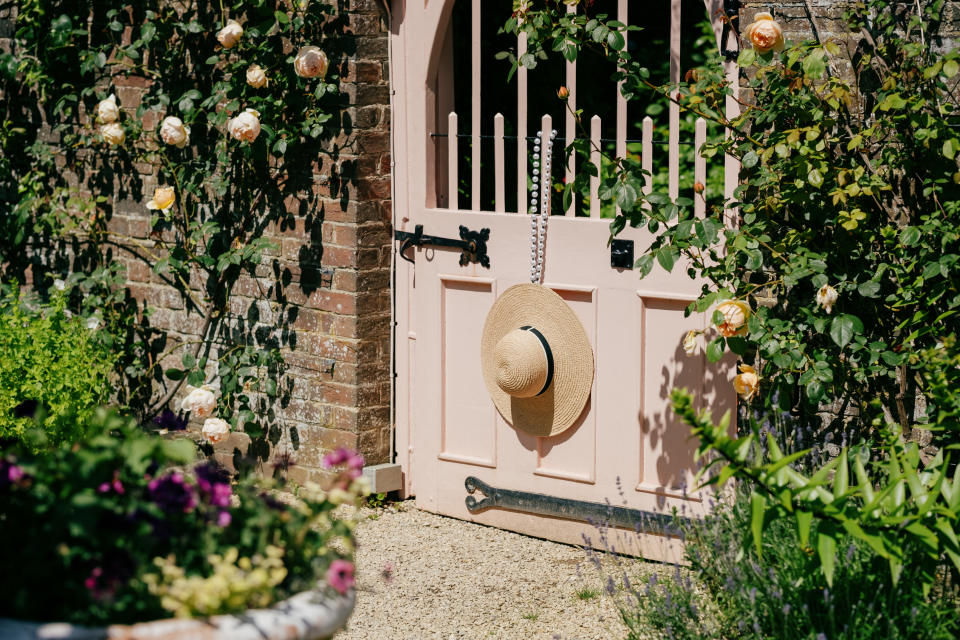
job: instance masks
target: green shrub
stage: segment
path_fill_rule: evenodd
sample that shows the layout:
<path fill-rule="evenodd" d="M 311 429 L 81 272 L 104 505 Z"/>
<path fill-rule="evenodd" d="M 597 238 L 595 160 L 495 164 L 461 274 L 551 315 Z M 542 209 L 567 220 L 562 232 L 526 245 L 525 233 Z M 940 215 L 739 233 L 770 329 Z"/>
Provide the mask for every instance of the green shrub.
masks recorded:
<path fill-rule="evenodd" d="M 0 441 L 21 441 L 34 423 L 35 414 L 46 440 L 53 445 L 74 441 L 82 435 L 84 426 L 97 408 L 110 398 L 110 377 L 114 357 L 93 337 L 93 332 L 81 319 L 72 317 L 65 310 L 65 297 L 55 294 L 49 306 L 30 305 L 23 294 L 14 289 L 0 299 Z"/>
<path fill-rule="evenodd" d="M 719 507 L 712 515 L 687 530 L 686 558 L 690 564 L 689 570 L 660 571 L 645 584 L 635 585 L 619 600 L 622 618 L 630 631 L 629 640 L 654 637 L 665 638 L 716 639 L 722 638 L 811 640 L 910 639 L 936 640 L 957 638 L 957 604 L 952 595 L 937 592 L 925 599 L 920 576 L 910 575 L 910 565 L 894 586 L 888 563 L 865 545 L 849 537 L 841 539 L 841 556 L 831 587 L 818 570 L 815 550 L 800 545 L 796 530 L 787 519 L 775 521 L 764 532 L 762 558 L 755 553 L 750 534 L 751 512 L 749 493 L 740 490 L 732 504 Z"/>
<path fill-rule="evenodd" d="M 125 623 L 175 616 L 185 617 L 237 612 L 252 607 L 263 607 L 322 583 L 344 594 L 353 584 L 351 521 L 332 517 L 338 503 L 358 504 L 366 490 L 361 476 L 362 457 L 342 450 L 329 455 L 324 462 L 340 471 L 328 495 L 311 485 L 301 489 L 296 505 L 278 501 L 271 491 L 281 485 L 248 477 L 236 483 L 221 467 L 195 460 L 195 447 L 189 440 L 170 440 L 148 434 L 134 421 L 100 409 L 91 420 L 89 438 L 37 453 L 9 450 L 0 455 L 0 566 L 11 579 L 0 580 L 0 616 L 41 621 L 63 621 L 82 624 Z"/>

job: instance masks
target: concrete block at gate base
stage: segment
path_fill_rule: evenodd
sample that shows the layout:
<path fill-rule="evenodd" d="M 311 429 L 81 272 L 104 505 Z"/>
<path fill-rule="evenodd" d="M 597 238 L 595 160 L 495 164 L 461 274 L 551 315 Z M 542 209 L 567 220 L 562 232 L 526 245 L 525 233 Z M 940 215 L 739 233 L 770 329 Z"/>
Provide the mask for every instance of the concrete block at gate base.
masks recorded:
<path fill-rule="evenodd" d="M 395 464 L 388 463 L 363 467 L 363 475 L 370 482 L 372 494 L 383 493 L 402 489 L 402 474 L 400 464 Z"/>

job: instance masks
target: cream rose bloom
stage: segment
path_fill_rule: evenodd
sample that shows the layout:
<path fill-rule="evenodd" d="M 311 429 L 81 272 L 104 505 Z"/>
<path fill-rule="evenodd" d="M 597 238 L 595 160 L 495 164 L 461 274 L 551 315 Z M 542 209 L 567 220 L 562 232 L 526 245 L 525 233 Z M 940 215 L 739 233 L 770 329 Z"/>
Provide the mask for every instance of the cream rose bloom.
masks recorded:
<path fill-rule="evenodd" d="M 722 323 L 715 325 L 718 332 L 724 337 L 733 337 L 745 333 L 747 322 L 751 314 L 751 309 L 747 303 L 737 300 L 729 300 L 718 304 L 714 311 L 719 311 L 723 316 L 724 320 Z"/>
<path fill-rule="evenodd" d="M 224 420 L 217 418 L 210 418 L 205 420 L 202 429 L 202 435 L 205 440 L 212 444 L 219 443 L 230 434 L 230 425 Z"/>
<path fill-rule="evenodd" d="M 254 64 L 249 67 L 246 72 L 246 81 L 248 85 L 254 88 L 260 88 L 264 87 L 268 84 L 268 80 L 264 70 L 258 65 Z"/>
<path fill-rule="evenodd" d="M 760 53 L 765 53 L 771 50 L 781 51 L 784 46 L 784 41 L 782 29 L 769 12 L 759 12 L 756 15 L 753 23 L 747 27 L 744 33 L 745 38 L 750 42 L 755 50 Z"/>
<path fill-rule="evenodd" d="M 682 346 L 687 355 L 691 356 L 695 354 L 697 350 L 697 338 L 698 332 L 695 330 L 690 330 L 683 339 Z"/>
<path fill-rule="evenodd" d="M 328 68 L 328 60 L 326 54 L 319 48 L 315 46 L 305 46 L 300 48 L 294 61 L 294 68 L 298 76 L 306 78 L 324 77 Z"/>
<path fill-rule="evenodd" d="M 165 144 L 172 145 L 181 148 L 185 147 L 189 142 L 190 128 L 184 124 L 179 118 L 172 116 L 167 116 L 162 122 L 160 130 L 160 136 Z"/>
<path fill-rule="evenodd" d="M 260 113 L 253 109 L 248 108 L 229 121 L 227 126 L 230 136 L 237 140 L 252 143 L 258 136 L 261 128 L 259 118 Z"/>
<path fill-rule="evenodd" d="M 205 418 L 211 415 L 216 405 L 216 396 L 214 392 L 210 387 L 205 385 L 201 387 L 192 389 L 183 399 L 181 403 L 181 409 L 191 413 L 198 418 Z"/>
<path fill-rule="evenodd" d="M 226 25 L 215 35 L 217 39 L 224 48 L 229 49 L 236 45 L 242 37 L 244 31 L 240 24 L 233 20 L 229 20 Z"/>
<path fill-rule="evenodd" d="M 176 199 L 174 187 L 159 187 L 155 189 L 153 197 L 146 205 L 148 209 L 154 210 L 155 209 L 165 212 L 174 205 Z"/>
<path fill-rule="evenodd" d="M 751 399 L 756 392 L 759 382 L 759 377 L 754 367 L 741 364 L 739 368 L 741 373 L 736 376 L 733 381 L 733 385 L 737 393 L 747 401 Z"/>
<path fill-rule="evenodd" d="M 125 132 L 122 126 L 116 123 L 111 123 L 100 126 L 100 133 L 104 140 L 106 142 L 111 145 L 121 145 L 125 140 Z"/>
<path fill-rule="evenodd" d="M 824 309 L 828 314 L 832 313 L 832 309 L 838 298 L 838 292 L 833 287 L 828 284 L 824 284 L 818 291 L 815 297 L 816 303 Z"/>
<path fill-rule="evenodd" d="M 97 106 L 97 114 L 96 118 L 98 123 L 105 124 L 115 123 L 119 118 L 120 114 L 115 95 L 111 94 L 109 97 L 99 102 Z"/>

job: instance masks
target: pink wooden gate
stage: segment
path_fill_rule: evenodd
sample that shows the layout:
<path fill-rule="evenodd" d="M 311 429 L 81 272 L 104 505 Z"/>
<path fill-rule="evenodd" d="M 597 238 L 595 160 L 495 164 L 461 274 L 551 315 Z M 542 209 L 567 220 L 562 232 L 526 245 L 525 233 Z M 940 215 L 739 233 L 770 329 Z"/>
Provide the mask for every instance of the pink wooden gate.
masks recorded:
<path fill-rule="evenodd" d="M 701 284 L 689 279 L 678 265 L 671 274 L 657 270 L 641 280 L 637 271 L 610 268 L 609 220 L 599 219 L 596 179 L 591 186 L 589 217 L 551 216 L 543 281 L 563 298 L 579 317 L 593 346 L 596 372 L 590 401 L 574 426 L 556 437 L 534 437 L 512 428 L 497 411 L 485 388 L 480 366 L 480 337 L 486 315 L 498 295 L 511 286 L 529 280 L 529 219 L 526 215 L 527 141 L 527 88 L 528 70 L 518 70 L 517 156 L 519 212 L 505 212 L 504 115 L 498 114 L 492 123 L 480 122 L 480 64 L 487 52 L 480 52 L 481 0 L 459 0 L 472 3 L 472 120 L 467 128 L 451 110 L 453 98 L 443 80 L 452 65 L 444 51 L 454 0 L 394 0 L 392 42 L 395 230 L 411 233 L 420 224 L 426 234 L 457 239 L 460 224 L 472 230 L 489 229 L 489 269 L 475 263 L 461 265 L 458 250 L 429 247 L 411 249 L 395 258 L 395 419 L 397 456 L 404 473 L 404 491 L 423 509 L 555 540 L 577 543 L 592 528 L 583 522 L 498 508 L 472 513 L 466 507 L 465 479 L 472 476 L 493 487 L 597 503 L 610 502 L 645 511 L 663 511 L 675 506 L 693 514 L 704 508 L 702 496 L 690 490 L 695 472 L 688 429 L 669 412 L 669 391 L 676 386 L 688 387 L 718 415 L 734 406 L 729 370 L 708 366 L 702 353 L 687 358 L 680 345 L 686 330 L 704 328 L 705 315 L 684 317 L 684 309 L 697 295 Z M 679 109 L 673 104 L 669 111 L 669 195 L 679 196 Z M 671 79 L 679 80 L 680 0 L 661 0 L 671 4 Z M 615 134 L 618 155 L 627 151 L 627 104 L 617 91 Z M 471 198 L 458 197 L 458 157 L 471 151 Z M 481 178 L 495 180 L 495 211 L 480 211 Z M 650 170 L 653 160 L 652 119 L 643 122 L 642 163 Z M 624 22 L 650 0 L 618 1 L 618 19 Z M 485 160 L 481 177 L 480 134 L 494 134 L 494 158 Z M 648 538 L 638 551 L 654 558 L 669 552 L 670 547 Z M 651 240 L 643 229 L 627 229 L 620 237 L 632 239 L 640 252 Z M 577 94 L 575 64 L 567 63 L 566 82 L 574 108 Z M 725 167 L 727 196 L 736 185 L 736 163 L 728 158 Z M 574 138 L 574 122 L 571 116 L 558 126 L 561 137 Z M 696 181 L 705 182 L 707 163 L 697 155 Z M 706 123 L 698 122 L 695 143 L 698 149 L 706 138 Z M 705 0 L 710 14 L 718 17 L 722 0 Z M 600 139 L 602 123 L 593 116 L 590 136 Z M 544 115 L 540 125 L 548 132 L 554 124 Z M 466 128 L 471 145 L 457 143 Z M 576 166 L 567 166 L 567 181 L 575 176 Z M 719 39 L 721 20 L 714 24 Z"/>

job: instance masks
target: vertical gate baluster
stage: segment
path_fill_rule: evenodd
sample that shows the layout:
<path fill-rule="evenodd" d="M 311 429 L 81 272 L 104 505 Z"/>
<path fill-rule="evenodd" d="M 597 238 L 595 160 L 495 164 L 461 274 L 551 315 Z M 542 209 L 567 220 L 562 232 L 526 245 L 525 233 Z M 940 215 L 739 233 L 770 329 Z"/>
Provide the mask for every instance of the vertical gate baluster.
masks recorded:
<path fill-rule="evenodd" d="M 730 154 L 726 154 L 724 165 L 724 192 L 725 208 L 724 213 L 725 223 L 729 226 L 734 226 L 736 222 L 737 210 L 729 206 L 725 203 L 733 199 L 735 190 L 738 185 L 740 164 L 739 160 Z M 736 61 L 728 61 L 724 64 L 727 79 L 730 84 L 731 94 L 726 97 L 726 118 L 730 120 L 738 116 L 740 112 L 740 108 L 736 98 L 739 94 L 739 68 Z M 729 129 L 725 135 L 730 136 Z"/>
<path fill-rule="evenodd" d="M 577 66 L 576 61 L 566 61 L 566 87 L 570 93 L 567 100 L 565 115 L 565 146 L 573 144 L 576 134 L 576 125 L 573 113 L 576 109 L 576 74 Z M 571 153 L 565 170 L 565 184 L 572 184 L 575 178 L 575 167 L 576 157 L 575 153 Z M 573 197 L 569 206 L 563 215 L 576 216 L 576 197 Z M 567 14 L 576 14 L 576 3 L 567 7 Z"/>
<path fill-rule="evenodd" d="M 471 187 L 471 209 L 478 212 L 481 208 L 480 178 L 481 158 L 481 18 L 481 0 L 472 0 L 472 54 L 471 58 L 472 72 L 471 133 L 472 137 L 471 152 L 471 170 L 472 174 Z"/>
<path fill-rule="evenodd" d="M 680 108 L 676 102 L 670 101 L 669 106 L 669 151 L 668 194 L 671 200 L 676 200 L 679 194 L 679 130 Z M 670 35 L 670 83 L 674 85 L 680 82 L 681 16 L 681 0 L 671 0 Z"/>
<path fill-rule="evenodd" d="M 694 185 L 698 183 L 704 186 L 704 191 L 698 194 L 695 189 L 693 196 L 695 207 L 695 216 L 701 218 L 704 216 L 706 208 L 706 190 L 707 174 L 706 159 L 701 156 L 702 148 L 706 140 L 706 134 L 707 128 L 706 121 L 702 118 L 698 118 L 695 127 L 695 151 L 694 174 Z"/>
<path fill-rule="evenodd" d="M 517 72 L 518 99 L 517 106 L 517 213 L 524 214 L 527 210 L 527 139 L 527 68 L 520 66 Z M 524 32 L 518 35 L 518 60 L 527 52 L 527 37 Z"/>
<path fill-rule="evenodd" d="M 459 210 L 458 162 L 459 158 L 458 151 L 458 121 L 456 112 L 450 112 L 448 119 L 448 136 L 447 140 L 448 148 L 448 176 L 449 208 L 452 210 Z"/>
<path fill-rule="evenodd" d="M 504 154 L 504 118 L 502 114 L 497 113 L 494 118 L 494 156 L 495 186 L 495 211 L 502 214 L 505 210 L 505 177 Z"/>
<path fill-rule="evenodd" d="M 542 135 L 540 155 L 540 174 L 541 178 L 540 185 L 542 195 L 541 199 L 544 203 L 543 213 L 550 215 L 551 210 L 550 203 L 552 192 L 552 174 L 547 180 L 549 172 L 546 169 L 546 161 L 549 156 L 545 155 L 550 145 L 546 143 L 549 139 L 553 127 L 552 122 L 552 117 L 548 114 L 544 114 L 541 119 L 541 127 Z"/>
<path fill-rule="evenodd" d="M 642 170 L 646 172 L 644 179 L 643 193 L 646 195 L 652 194 L 652 155 L 653 121 L 650 116 L 646 116 L 642 122 L 641 162 Z M 648 210 L 650 209 L 649 203 L 644 203 L 644 208 Z"/>
<path fill-rule="evenodd" d="M 600 217 L 600 204 L 598 195 L 600 179 L 600 172 L 602 161 L 599 149 L 601 144 L 601 119 L 598 115 L 594 115 L 591 119 L 590 136 L 591 147 L 590 156 L 591 163 L 594 164 L 597 170 L 598 175 L 590 177 L 590 217 L 595 218 Z"/>
<path fill-rule="evenodd" d="M 619 159 L 626 156 L 627 122 L 627 102 L 621 92 L 623 81 L 617 83 L 616 102 L 616 121 L 615 125 L 616 155 Z M 624 24 L 629 24 L 628 19 L 628 0 L 618 0 L 617 20 Z M 622 212 L 619 207 L 615 208 L 618 215 Z M 625 38 L 630 37 L 626 33 Z M 625 44 L 625 49 L 629 48 Z"/>

